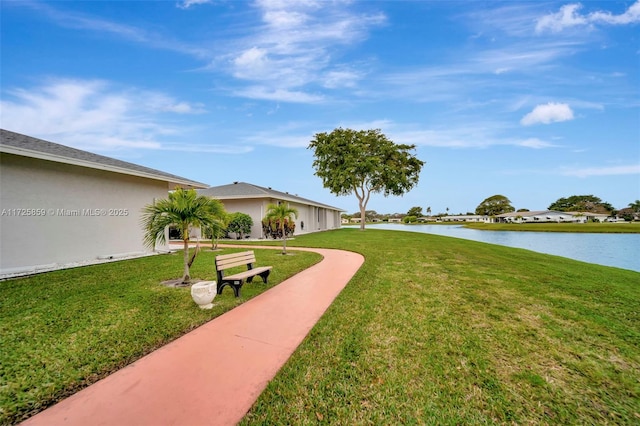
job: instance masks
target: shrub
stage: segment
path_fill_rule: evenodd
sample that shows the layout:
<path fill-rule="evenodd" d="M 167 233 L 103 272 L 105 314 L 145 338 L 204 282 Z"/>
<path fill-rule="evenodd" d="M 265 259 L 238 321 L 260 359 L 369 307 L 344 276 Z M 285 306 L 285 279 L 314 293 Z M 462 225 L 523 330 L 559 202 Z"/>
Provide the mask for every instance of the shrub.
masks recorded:
<path fill-rule="evenodd" d="M 253 225 L 253 221 L 250 215 L 243 213 L 239 212 L 235 212 L 230 215 L 230 219 L 227 228 L 227 233 L 232 232 L 236 234 L 236 239 L 243 239 L 245 234 L 251 234 L 251 228 Z"/>

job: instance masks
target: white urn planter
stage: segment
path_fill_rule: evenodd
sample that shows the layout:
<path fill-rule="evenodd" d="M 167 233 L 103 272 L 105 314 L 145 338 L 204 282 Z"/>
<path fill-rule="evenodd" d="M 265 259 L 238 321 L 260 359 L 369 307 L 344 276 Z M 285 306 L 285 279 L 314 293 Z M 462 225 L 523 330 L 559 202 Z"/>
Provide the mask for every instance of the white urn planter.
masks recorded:
<path fill-rule="evenodd" d="M 192 285 L 191 290 L 191 295 L 195 303 L 202 309 L 211 309 L 213 306 L 212 302 L 215 297 L 217 293 L 217 288 L 216 281 L 202 281 Z"/>

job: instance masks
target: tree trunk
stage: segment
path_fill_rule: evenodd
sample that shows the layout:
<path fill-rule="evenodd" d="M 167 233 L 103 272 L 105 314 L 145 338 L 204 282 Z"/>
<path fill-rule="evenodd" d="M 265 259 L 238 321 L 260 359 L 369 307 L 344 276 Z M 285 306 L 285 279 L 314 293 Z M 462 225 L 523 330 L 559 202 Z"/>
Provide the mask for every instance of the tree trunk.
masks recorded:
<path fill-rule="evenodd" d="M 365 230 L 366 216 L 366 207 L 369 199 L 370 193 L 363 185 L 361 188 L 355 187 L 353 189 L 359 203 L 360 215 L 360 230 L 363 231 Z M 359 191 L 360 188 L 361 194 Z"/>
<path fill-rule="evenodd" d="M 182 283 L 187 283 L 190 281 L 189 264 L 189 240 L 188 235 L 185 239 L 183 236 L 183 246 L 184 268 L 184 274 L 182 279 Z"/>
<path fill-rule="evenodd" d="M 188 263 L 188 267 L 190 268 L 194 262 L 196 257 L 198 254 L 200 250 L 200 245 L 199 240 L 198 238 L 197 242 L 194 252 L 190 258 Z"/>
<path fill-rule="evenodd" d="M 281 254 L 285 255 L 286 253 L 286 231 L 283 225 L 282 229 L 283 237 L 283 253 Z"/>

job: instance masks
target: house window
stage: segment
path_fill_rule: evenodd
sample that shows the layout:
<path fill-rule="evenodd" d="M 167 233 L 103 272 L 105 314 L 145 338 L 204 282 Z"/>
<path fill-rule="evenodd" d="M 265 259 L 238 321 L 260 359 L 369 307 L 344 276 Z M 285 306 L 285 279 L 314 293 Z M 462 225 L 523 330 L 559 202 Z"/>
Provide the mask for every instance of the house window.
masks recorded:
<path fill-rule="evenodd" d="M 169 240 L 182 240 L 181 230 L 174 226 L 170 226 L 169 229 Z"/>

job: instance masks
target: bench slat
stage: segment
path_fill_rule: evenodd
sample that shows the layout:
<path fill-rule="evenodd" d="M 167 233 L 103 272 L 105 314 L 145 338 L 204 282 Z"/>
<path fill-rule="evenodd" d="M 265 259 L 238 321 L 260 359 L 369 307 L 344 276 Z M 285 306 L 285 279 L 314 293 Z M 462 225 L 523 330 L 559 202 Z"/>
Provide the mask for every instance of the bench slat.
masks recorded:
<path fill-rule="evenodd" d="M 244 266 L 248 264 L 256 262 L 255 256 L 252 251 L 250 254 L 244 253 L 241 256 L 223 255 L 216 257 L 216 266 L 218 271 L 238 266 Z M 223 258 L 221 257 L 226 256 Z"/>
<path fill-rule="evenodd" d="M 262 267 L 256 268 L 246 271 L 228 276 L 225 276 L 224 279 L 229 280 L 239 280 L 247 278 L 251 276 L 259 275 L 261 273 L 268 270 L 270 270 L 273 268 L 270 266 L 265 266 L 267 267 Z"/>
<path fill-rule="evenodd" d="M 254 257 L 254 252 L 252 251 L 247 251 L 245 252 L 239 252 L 216 256 L 217 261 L 218 260 L 223 260 L 236 258 L 240 258 L 249 256 Z"/>
<path fill-rule="evenodd" d="M 220 262 L 216 264 L 217 266 L 217 270 L 219 271 L 233 268 L 234 267 L 241 266 L 245 266 L 251 263 L 255 263 L 255 259 L 249 259 L 251 260 L 235 261 L 230 261 Z"/>
<path fill-rule="evenodd" d="M 239 297 L 240 293 L 240 289 L 244 283 L 245 279 L 249 282 L 252 282 L 254 276 L 260 275 L 265 284 L 273 267 L 271 266 L 252 267 L 256 260 L 255 255 L 253 251 L 245 251 L 222 255 L 215 256 L 215 262 L 218 278 L 218 294 L 221 294 L 223 288 L 228 285 L 233 288 L 235 296 Z M 224 276 L 224 271 L 239 266 L 244 266 L 250 269 L 227 276 Z"/>

